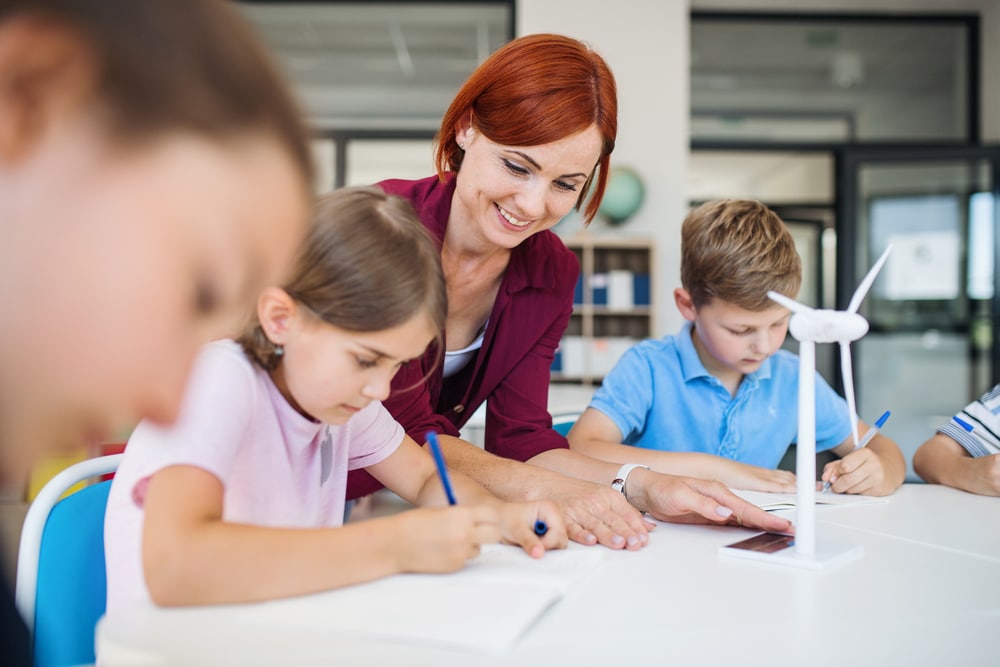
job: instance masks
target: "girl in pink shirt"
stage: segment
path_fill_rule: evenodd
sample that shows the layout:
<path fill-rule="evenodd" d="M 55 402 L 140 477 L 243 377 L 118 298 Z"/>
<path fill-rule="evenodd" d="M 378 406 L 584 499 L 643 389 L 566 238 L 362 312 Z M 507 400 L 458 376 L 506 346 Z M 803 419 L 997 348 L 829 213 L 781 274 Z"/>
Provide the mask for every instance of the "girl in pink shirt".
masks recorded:
<path fill-rule="evenodd" d="M 504 540 L 519 544 L 533 556 L 566 545 L 566 531 L 558 510 L 549 502 L 504 504 L 466 476 L 452 472 L 459 505 L 448 507 L 430 454 L 409 437 L 382 406 L 398 368 L 421 355 L 431 341 L 439 348 L 447 301 L 437 250 L 406 201 L 372 188 L 347 188 L 323 197 L 293 279 L 283 288 L 269 287 L 258 296 L 256 316 L 240 340 L 210 343 L 199 356 L 176 424 L 169 428 L 143 422 L 133 433 L 111 489 L 105 531 L 109 609 L 142 600 L 164 605 L 235 603 L 309 593 L 404 572 L 444 572 L 458 569 L 486 543 Z M 416 505 L 437 505 L 346 526 L 342 524 L 347 470 L 363 468 L 401 496 Z M 541 539 L 531 530 L 537 518 L 550 527 Z"/>

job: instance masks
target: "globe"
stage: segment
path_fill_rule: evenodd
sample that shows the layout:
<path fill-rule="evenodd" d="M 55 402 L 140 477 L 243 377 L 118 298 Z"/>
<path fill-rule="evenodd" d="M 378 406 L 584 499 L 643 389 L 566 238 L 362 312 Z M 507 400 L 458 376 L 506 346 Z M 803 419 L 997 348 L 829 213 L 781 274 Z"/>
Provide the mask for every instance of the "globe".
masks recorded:
<path fill-rule="evenodd" d="M 610 169 L 605 193 L 599 208 L 600 213 L 612 224 L 622 224 L 638 210 L 644 200 L 644 186 L 638 175 L 632 168 L 617 166 Z"/>

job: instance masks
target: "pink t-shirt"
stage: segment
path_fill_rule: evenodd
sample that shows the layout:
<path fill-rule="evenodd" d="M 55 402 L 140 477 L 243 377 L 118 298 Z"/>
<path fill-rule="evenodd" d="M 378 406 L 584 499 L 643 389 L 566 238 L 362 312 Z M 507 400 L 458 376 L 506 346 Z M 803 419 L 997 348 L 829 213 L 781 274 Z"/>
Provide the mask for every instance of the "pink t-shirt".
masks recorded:
<path fill-rule="evenodd" d="M 343 520 L 347 471 L 376 464 L 391 455 L 403 441 L 403 429 L 378 402 L 373 402 L 341 426 L 314 422 L 297 412 L 282 396 L 266 372 L 251 362 L 234 341 L 226 340 L 208 344 L 197 358 L 177 422 L 167 429 L 142 422 L 132 433 L 110 491 L 105 522 L 105 540 L 109 610 L 137 601 L 150 599 L 143 575 L 141 561 L 142 505 L 145 482 L 154 472 L 174 464 L 201 467 L 216 476 L 225 487 L 223 517 L 226 521 L 278 527 L 320 527 L 341 525 Z"/>

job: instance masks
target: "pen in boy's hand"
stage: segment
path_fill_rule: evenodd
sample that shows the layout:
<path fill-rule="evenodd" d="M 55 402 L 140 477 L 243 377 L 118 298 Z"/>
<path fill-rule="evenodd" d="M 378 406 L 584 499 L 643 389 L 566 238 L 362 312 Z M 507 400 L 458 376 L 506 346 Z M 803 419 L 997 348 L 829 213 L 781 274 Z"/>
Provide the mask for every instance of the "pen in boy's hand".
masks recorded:
<path fill-rule="evenodd" d="M 888 419 L 891 413 L 887 409 L 876 421 L 873 427 L 868 430 L 852 451 L 856 451 L 868 445 L 884 425 Z M 821 491 L 825 492 L 829 490 L 832 483 L 826 480 Z"/>
<path fill-rule="evenodd" d="M 535 521 L 533 528 L 535 534 L 540 537 L 544 536 L 548 532 L 548 527 L 545 521 L 539 519 Z"/>
<path fill-rule="evenodd" d="M 436 465 L 438 474 L 443 486 L 449 505 L 456 505 L 457 503 L 452 488 L 443 456 L 440 449 L 440 445 L 438 441 L 437 435 L 434 431 L 430 431 L 426 434 L 426 438 Z"/>
<path fill-rule="evenodd" d="M 855 447 L 854 450 L 855 451 L 864 447 L 871 442 L 871 441 L 884 425 L 891 413 L 887 410 L 881 415 L 872 428 L 868 430 Z"/>

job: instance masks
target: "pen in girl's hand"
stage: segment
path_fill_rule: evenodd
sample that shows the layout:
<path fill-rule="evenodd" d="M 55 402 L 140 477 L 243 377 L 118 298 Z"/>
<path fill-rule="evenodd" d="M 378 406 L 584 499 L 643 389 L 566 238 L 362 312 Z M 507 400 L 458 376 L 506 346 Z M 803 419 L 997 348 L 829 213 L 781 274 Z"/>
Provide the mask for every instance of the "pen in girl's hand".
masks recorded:
<path fill-rule="evenodd" d="M 891 413 L 887 409 L 876 421 L 873 427 L 869 429 L 857 444 L 852 451 L 856 451 L 868 445 L 877 434 L 888 419 Z M 826 480 L 821 491 L 825 492 L 829 491 L 832 483 Z"/>
<path fill-rule="evenodd" d="M 445 462 L 442 454 L 436 432 L 430 430 L 426 435 L 426 439 L 436 465 L 437 471 L 449 503 L 449 505 L 457 505 Z M 548 526 L 546 522 L 538 518 L 533 525 L 534 534 L 541 537 L 548 533 Z"/>
<path fill-rule="evenodd" d="M 440 449 L 440 445 L 438 441 L 437 434 L 433 431 L 429 431 L 426 435 L 427 442 L 436 465 L 438 474 L 445 492 L 449 505 L 456 505 L 457 503 L 452 488 L 443 456 Z"/>

